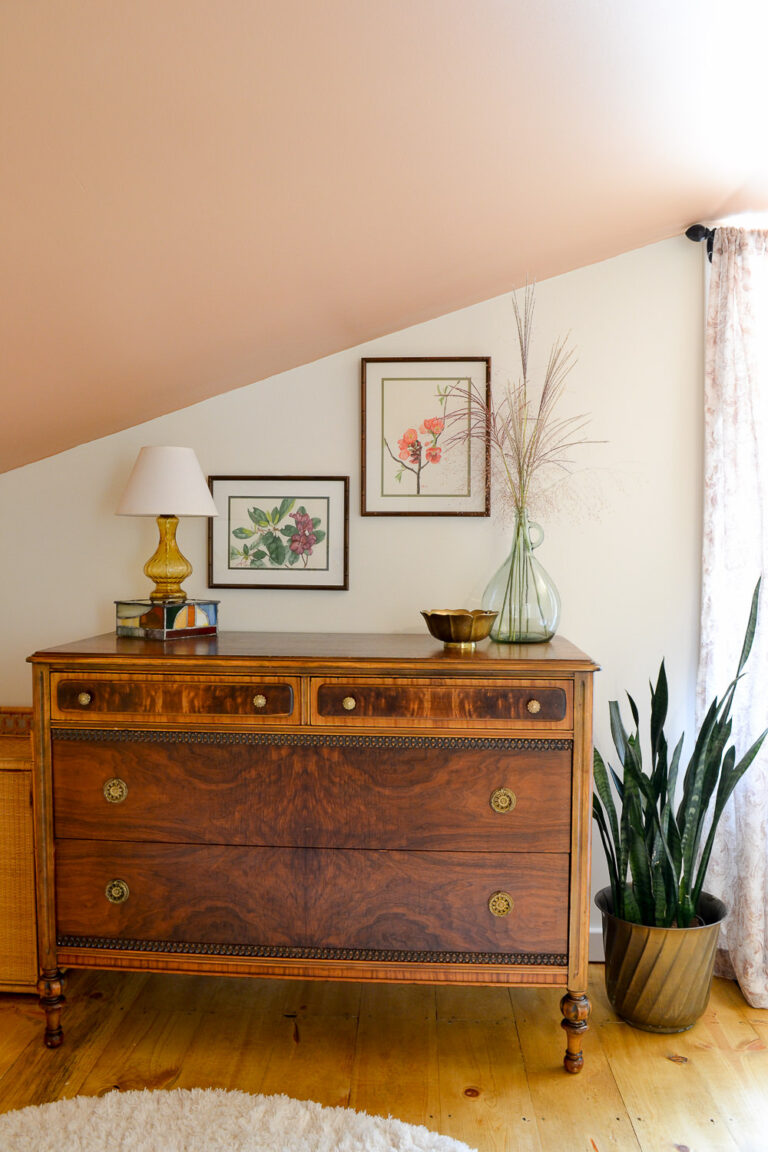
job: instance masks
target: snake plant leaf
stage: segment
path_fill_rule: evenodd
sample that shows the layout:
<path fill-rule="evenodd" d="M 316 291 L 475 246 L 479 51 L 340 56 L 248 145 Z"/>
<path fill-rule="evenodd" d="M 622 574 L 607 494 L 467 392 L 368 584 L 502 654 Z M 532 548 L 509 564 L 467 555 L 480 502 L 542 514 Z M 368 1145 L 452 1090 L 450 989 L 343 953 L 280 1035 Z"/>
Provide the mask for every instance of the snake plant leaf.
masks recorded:
<path fill-rule="evenodd" d="M 625 885 L 618 885 L 618 873 L 615 849 L 608 828 L 605 815 L 597 796 L 593 794 L 593 815 L 597 823 L 608 865 L 612 897 L 612 904 L 616 915 L 623 918 L 623 904 L 622 893 Z"/>
<path fill-rule="evenodd" d="M 713 846 L 718 824 L 727 803 L 734 789 L 759 752 L 768 734 L 766 729 L 754 742 L 738 763 L 735 765 L 735 748 L 729 748 L 724 761 L 723 774 L 721 778 L 708 836 L 700 856 L 699 865 L 694 887 L 695 907 L 702 889 Z"/>
<path fill-rule="evenodd" d="M 717 714 L 717 701 L 713 701 L 703 723 L 684 777 L 683 792 L 677 814 L 677 819 L 681 832 L 683 867 L 686 874 L 690 874 L 696 828 L 703 817 L 702 798 L 706 751 L 711 737 Z"/>
<path fill-rule="evenodd" d="M 652 754 L 651 783 L 658 803 L 662 806 L 668 790 L 668 776 L 669 772 L 668 759 L 668 746 L 663 730 L 659 735 Z"/>
<path fill-rule="evenodd" d="M 652 754 L 655 759 L 658 755 L 660 742 L 664 737 L 664 729 L 668 708 L 668 685 L 665 668 L 665 663 L 662 659 L 655 688 L 651 687 L 651 705 L 650 728 Z"/>
<path fill-rule="evenodd" d="M 667 791 L 670 804 L 674 802 L 676 791 L 679 768 L 684 742 L 684 734 L 681 734 L 673 753 L 669 768 L 667 784 Z"/>
<path fill-rule="evenodd" d="M 736 679 L 739 678 L 745 666 L 752 648 L 754 637 L 756 632 L 761 584 L 762 577 L 759 577 L 753 593 L 747 627 L 738 665 Z"/>
<path fill-rule="evenodd" d="M 675 888 L 679 885 L 682 866 L 682 845 L 680 831 L 669 800 L 661 813 L 660 821 L 662 826 L 662 840 L 670 867 Z"/>
<path fill-rule="evenodd" d="M 682 816 L 686 797 L 690 793 L 696 768 L 704 749 L 710 738 L 712 729 L 716 721 L 719 705 L 716 697 L 710 705 L 700 727 L 695 744 L 694 750 L 689 760 L 683 780 L 683 797 L 678 808 L 678 823 L 682 823 Z"/>
<path fill-rule="evenodd" d="M 617 701 L 611 701 L 609 704 L 609 712 L 611 733 L 618 757 L 623 766 L 626 758 L 626 745 L 628 738 L 622 720 L 619 705 Z"/>
<path fill-rule="evenodd" d="M 633 697 L 627 692 L 627 697 L 632 715 L 635 723 L 635 729 L 637 733 L 639 730 L 639 711 Z"/>
<path fill-rule="evenodd" d="M 623 802 L 623 781 L 609 763 L 607 767 L 609 771 L 620 802 Z"/>
<path fill-rule="evenodd" d="M 631 819 L 630 824 L 630 849 L 629 853 L 632 878 L 633 890 L 641 912 L 642 922 L 647 922 L 648 918 L 652 918 L 654 911 L 654 895 L 649 862 L 642 830 Z"/>
<path fill-rule="evenodd" d="M 723 724 L 716 720 L 710 732 L 708 740 L 702 749 L 691 783 L 682 838 L 682 845 L 684 872 L 687 877 L 692 878 L 696 859 L 698 855 L 705 816 L 709 808 L 712 794 L 723 769 L 723 754 L 731 726 L 730 722 Z"/>
<path fill-rule="evenodd" d="M 626 885 L 623 895 L 623 902 L 624 914 L 621 918 L 633 923 L 643 923 L 641 910 L 634 892 L 631 886 Z"/>
<path fill-rule="evenodd" d="M 655 923 L 662 924 L 666 922 L 668 914 L 668 908 L 667 889 L 665 881 L 665 869 L 661 863 L 657 863 L 652 866 L 652 885 L 654 905 L 653 917 Z"/>
<path fill-rule="evenodd" d="M 618 819 L 612 795 L 608 776 L 604 762 L 598 750 L 594 749 L 593 757 L 594 761 L 593 769 L 595 786 L 599 799 L 603 806 L 610 826 L 610 831 L 614 845 L 618 844 L 620 839 Z"/>

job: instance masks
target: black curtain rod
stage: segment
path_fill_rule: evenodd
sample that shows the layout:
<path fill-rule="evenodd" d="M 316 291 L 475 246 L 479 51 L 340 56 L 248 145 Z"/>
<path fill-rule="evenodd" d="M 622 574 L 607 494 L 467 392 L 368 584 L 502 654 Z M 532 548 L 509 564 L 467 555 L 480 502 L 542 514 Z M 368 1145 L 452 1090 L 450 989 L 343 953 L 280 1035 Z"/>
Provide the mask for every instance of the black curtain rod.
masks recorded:
<path fill-rule="evenodd" d="M 685 233 L 686 237 L 690 240 L 696 242 L 700 242 L 706 240 L 707 249 L 707 255 L 710 262 L 712 261 L 713 243 L 715 233 L 715 229 L 707 227 L 699 223 L 688 228 Z"/>

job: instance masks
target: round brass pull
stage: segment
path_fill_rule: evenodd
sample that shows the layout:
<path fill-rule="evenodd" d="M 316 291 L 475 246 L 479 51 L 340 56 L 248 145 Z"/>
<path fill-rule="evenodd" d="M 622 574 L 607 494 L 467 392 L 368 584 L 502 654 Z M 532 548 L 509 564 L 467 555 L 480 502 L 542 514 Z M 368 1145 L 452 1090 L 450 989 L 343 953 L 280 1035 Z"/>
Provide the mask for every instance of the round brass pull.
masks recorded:
<path fill-rule="evenodd" d="M 356 699 L 352 696 L 346 696 L 342 701 L 342 707 L 347 711 L 351 711 L 355 709 L 357 704 Z"/>
<path fill-rule="evenodd" d="M 259 693 L 254 696 L 253 701 L 254 706 L 258 709 L 262 709 L 266 707 L 267 699 L 265 695 Z"/>
<path fill-rule="evenodd" d="M 540 701 L 534 698 L 534 699 L 529 700 L 526 706 L 529 713 L 534 714 L 538 714 L 541 710 L 541 705 Z"/>
<path fill-rule="evenodd" d="M 128 791 L 128 786 L 121 778 L 110 778 L 103 784 L 103 793 L 105 798 L 109 803 L 116 804 L 122 803 L 126 799 Z"/>
<path fill-rule="evenodd" d="M 105 891 L 106 897 L 110 903 L 117 904 L 122 904 L 129 898 L 130 892 L 127 883 L 121 879 L 113 879 L 107 885 Z"/>
<path fill-rule="evenodd" d="M 506 787 L 501 787 L 494 790 L 490 797 L 490 806 L 496 812 L 501 814 L 510 812 L 516 807 L 516 794 Z"/>
<path fill-rule="evenodd" d="M 502 891 L 497 891 L 490 896 L 488 902 L 488 906 L 491 913 L 497 917 L 504 917 L 510 914 L 514 907 L 514 903 L 513 899 L 509 893 Z"/>
<path fill-rule="evenodd" d="M 78 694 L 77 700 L 78 704 L 84 707 L 88 706 L 92 701 L 92 694 L 86 691 L 83 691 Z"/>

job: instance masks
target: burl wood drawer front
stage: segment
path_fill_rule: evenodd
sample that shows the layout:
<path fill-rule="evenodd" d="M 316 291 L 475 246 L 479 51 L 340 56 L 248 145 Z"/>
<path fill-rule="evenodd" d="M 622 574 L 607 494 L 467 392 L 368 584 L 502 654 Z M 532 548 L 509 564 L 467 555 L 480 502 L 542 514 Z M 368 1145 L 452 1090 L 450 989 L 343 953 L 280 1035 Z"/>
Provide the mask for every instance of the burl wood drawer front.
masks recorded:
<path fill-rule="evenodd" d="M 544 730 L 569 729 L 572 725 L 572 682 L 552 680 L 530 682 L 495 680 L 478 681 L 441 679 L 420 680 L 315 678 L 312 682 L 311 721 L 316 725 L 372 726 L 389 725 L 394 721 L 417 727 L 463 728 L 540 728 Z"/>
<path fill-rule="evenodd" d="M 142 674 L 138 675 L 80 675 L 54 673 L 51 678 L 51 713 L 54 720 L 76 720 L 80 723 L 102 723 L 106 721 L 156 723 L 204 721 L 210 717 L 225 725 L 258 725 L 262 723 L 298 723 L 300 718 L 299 678 L 219 677 L 215 678 Z"/>
<path fill-rule="evenodd" d="M 567 855 L 394 852 L 170 846 L 65 841 L 57 844 L 57 931 L 59 936 L 171 941 L 187 943 L 265 945 L 325 948 L 522 953 L 562 953 L 566 950 L 568 910 L 568 859 Z"/>
<path fill-rule="evenodd" d="M 55 831 L 58 837 L 127 840 L 360 848 L 569 851 L 570 835 L 571 741 L 553 739 L 543 740 L 367 737 L 293 736 L 200 733 L 190 740 L 182 734 L 138 733 L 85 733 L 82 739 L 69 730 L 53 741 Z"/>

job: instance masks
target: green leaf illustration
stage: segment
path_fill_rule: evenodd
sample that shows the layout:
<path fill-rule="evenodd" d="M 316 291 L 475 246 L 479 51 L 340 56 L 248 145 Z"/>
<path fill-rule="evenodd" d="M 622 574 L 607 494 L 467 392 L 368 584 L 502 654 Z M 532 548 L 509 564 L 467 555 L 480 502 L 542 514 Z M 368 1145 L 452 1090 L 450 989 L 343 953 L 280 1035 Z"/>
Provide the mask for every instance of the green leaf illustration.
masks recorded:
<path fill-rule="evenodd" d="M 287 550 L 285 543 L 273 531 L 265 534 L 261 542 L 266 550 L 271 563 L 276 566 L 282 566 L 285 562 Z"/>
<path fill-rule="evenodd" d="M 257 534 L 255 530 L 240 527 L 233 530 L 232 535 L 238 539 L 248 539 Z"/>

